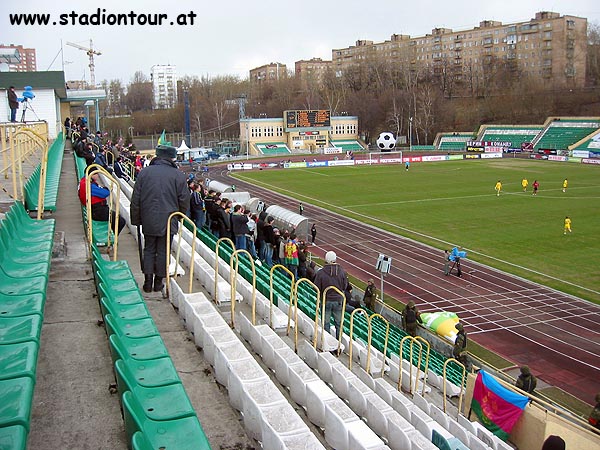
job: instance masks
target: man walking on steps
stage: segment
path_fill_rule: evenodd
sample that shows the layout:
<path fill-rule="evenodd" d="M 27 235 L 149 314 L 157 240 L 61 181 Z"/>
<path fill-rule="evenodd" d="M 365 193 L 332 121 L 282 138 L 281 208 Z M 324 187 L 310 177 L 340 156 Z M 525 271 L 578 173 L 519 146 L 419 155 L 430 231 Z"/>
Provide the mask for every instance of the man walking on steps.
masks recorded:
<path fill-rule="evenodd" d="M 144 234 L 143 269 L 145 280 L 143 286 L 144 292 L 161 292 L 164 286 L 163 280 L 166 276 L 167 266 L 166 258 L 167 236 L 167 220 L 171 214 L 178 211 L 184 214 L 189 209 L 190 197 L 185 174 L 178 170 L 174 162 L 178 150 L 171 146 L 159 145 L 156 149 L 156 157 L 151 161 L 150 165 L 138 174 L 132 195 L 130 211 L 132 225 L 141 225 Z M 170 240 L 177 230 L 177 220 L 172 220 Z"/>

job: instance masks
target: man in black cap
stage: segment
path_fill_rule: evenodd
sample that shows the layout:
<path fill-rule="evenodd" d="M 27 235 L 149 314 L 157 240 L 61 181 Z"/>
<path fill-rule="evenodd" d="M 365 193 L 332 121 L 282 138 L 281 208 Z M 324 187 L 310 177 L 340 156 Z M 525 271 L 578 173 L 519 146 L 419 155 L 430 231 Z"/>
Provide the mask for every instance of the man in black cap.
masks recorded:
<path fill-rule="evenodd" d="M 184 214 L 189 209 L 190 197 L 185 174 L 178 170 L 174 162 L 177 152 L 176 147 L 160 145 L 156 149 L 156 157 L 151 161 L 150 165 L 138 174 L 132 195 L 130 211 L 132 225 L 142 225 L 145 243 L 143 258 L 143 270 L 145 279 L 143 287 L 144 292 L 161 291 L 163 287 L 163 280 L 166 276 L 167 264 L 166 246 L 167 242 L 167 220 L 171 214 L 178 211 Z M 172 220 L 171 225 L 171 237 L 177 230 L 177 220 Z"/>

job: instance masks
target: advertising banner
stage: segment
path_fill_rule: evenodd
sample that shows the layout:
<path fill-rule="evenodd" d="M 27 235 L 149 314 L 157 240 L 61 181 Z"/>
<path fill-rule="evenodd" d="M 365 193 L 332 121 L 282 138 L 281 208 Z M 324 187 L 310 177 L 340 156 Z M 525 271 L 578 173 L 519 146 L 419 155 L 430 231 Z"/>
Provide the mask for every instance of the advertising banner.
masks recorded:
<path fill-rule="evenodd" d="M 330 166 L 353 166 L 354 164 L 354 160 L 340 160 L 334 161 L 336 160 L 332 161 L 329 161 L 328 164 Z"/>
<path fill-rule="evenodd" d="M 564 162 L 568 160 L 568 157 L 565 156 L 549 155 L 548 158 L 549 161 L 560 161 Z"/>
<path fill-rule="evenodd" d="M 327 147 L 323 148 L 323 153 L 326 154 L 338 154 L 342 153 L 343 148 L 331 147 Z"/>
<path fill-rule="evenodd" d="M 327 161 L 315 161 L 306 163 L 307 165 L 307 167 L 325 167 L 329 164 L 328 163 Z"/>

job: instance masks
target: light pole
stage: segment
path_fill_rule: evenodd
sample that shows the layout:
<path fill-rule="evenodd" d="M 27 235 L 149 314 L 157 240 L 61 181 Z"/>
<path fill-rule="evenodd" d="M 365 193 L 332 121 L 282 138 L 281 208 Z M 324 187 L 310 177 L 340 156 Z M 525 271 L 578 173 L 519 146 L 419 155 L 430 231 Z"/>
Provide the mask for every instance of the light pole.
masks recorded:
<path fill-rule="evenodd" d="M 249 130 L 248 121 L 246 121 L 246 160 L 250 159 L 249 158 L 249 144 L 250 146 L 249 139 Z"/>
<path fill-rule="evenodd" d="M 412 133 L 413 117 L 409 117 L 409 151 L 413 150 L 412 149 Z"/>

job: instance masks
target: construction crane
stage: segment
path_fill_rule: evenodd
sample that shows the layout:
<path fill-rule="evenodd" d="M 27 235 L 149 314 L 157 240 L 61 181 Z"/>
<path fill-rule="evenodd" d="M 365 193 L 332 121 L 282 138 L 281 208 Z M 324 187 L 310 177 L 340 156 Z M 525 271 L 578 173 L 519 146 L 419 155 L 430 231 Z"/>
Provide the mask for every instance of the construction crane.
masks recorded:
<path fill-rule="evenodd" d="M 95 79 L 95 75 L 94 66 L 95 68 L 94 59 L 94 55 L 99 55 L 103 54 L 101 52 L 93 49 L 93 43 L 91 38 L 89 48 L 74 43 L 68 42 L 66 44 L 75 48 L 85 51 L 89 58 L 90 78 L 91 84 L 94 89 L 96 86 Z"/>

